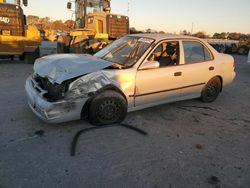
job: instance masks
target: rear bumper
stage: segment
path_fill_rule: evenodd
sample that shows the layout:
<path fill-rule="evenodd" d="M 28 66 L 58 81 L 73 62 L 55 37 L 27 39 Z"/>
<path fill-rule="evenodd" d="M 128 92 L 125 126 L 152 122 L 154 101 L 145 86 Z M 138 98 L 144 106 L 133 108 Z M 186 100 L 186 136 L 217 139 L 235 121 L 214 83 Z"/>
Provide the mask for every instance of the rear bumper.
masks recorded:
<path fill-rule="evenodd" d="M 37 89 L 35 89 L 34 85 L 34 81 L 31 76 L 29 77 L 28 77 L 25 84 L 25 88 L 28 100 L 28 102 L 29 106 L 36 116 L 37 116 L 44 121 L 48 123 L 59 123 L 80 119 L 81 117 L 81 112 L 84 105 L 88 99 L 86 98 L 80 98 L 73 100 L 74 99 L 66 100 L 61 100 L 57 102 L 51 102 L 47 101 Z"/>

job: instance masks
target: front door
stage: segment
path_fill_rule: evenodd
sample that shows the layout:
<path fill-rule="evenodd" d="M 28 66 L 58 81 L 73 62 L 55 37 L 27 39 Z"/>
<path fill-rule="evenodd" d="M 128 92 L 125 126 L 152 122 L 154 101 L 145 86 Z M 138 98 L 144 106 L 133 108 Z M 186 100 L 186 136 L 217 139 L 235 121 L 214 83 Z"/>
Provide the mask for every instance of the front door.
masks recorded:
<path fill-rule="evenodd" d="M 163 103 L 173 101 L 180 97 L 181 86 L 182 84 L 182 77 L 180 68 L 179 63 L 180 58 L 179 57 L 179 42 L 173 41 L 166 41 L 168 42 L 163 42 L 156 47 L 151 54 L 148 55 L 147 61 L 158 61 L 161 67 L 147 70 L 140 70 L 140 67 L 137 73 L 136 77 L 135 98 L 135 107 L 145 106 L 144 107 L 152 106 Z"/>

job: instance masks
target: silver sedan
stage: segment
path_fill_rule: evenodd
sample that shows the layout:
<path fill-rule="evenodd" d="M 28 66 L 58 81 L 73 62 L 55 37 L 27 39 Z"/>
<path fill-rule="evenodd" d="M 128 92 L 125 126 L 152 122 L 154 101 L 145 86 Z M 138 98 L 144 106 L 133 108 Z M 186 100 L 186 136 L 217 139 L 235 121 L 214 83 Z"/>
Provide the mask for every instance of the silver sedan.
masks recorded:
<path fill-rule="evenodd" d="M 93 56 L 77 54 L 60 54 L 43 57 L 37 60 L 34 65 L 34 74 L 28 77 L 25 86 L 28 98 L 28 102 L 30 107 L 36 115 L 47 122 L 57 123 L 84 118 L 88 118 L 92 124 L 101 125 L 111 124 L 123 121 L 127 112 L 133 111 L 165 103 L 194 98 L 199 98 L 204 102 L 213 102 L 217 97 L 224 87 L 235 79 L 234 60 L 231 56 L 219 53 L 203 40 L 197 38 L 185 36 L 158 34 L 141 34 L 139 35 L 129 35 L 117 40 L 97 53 Z"/>

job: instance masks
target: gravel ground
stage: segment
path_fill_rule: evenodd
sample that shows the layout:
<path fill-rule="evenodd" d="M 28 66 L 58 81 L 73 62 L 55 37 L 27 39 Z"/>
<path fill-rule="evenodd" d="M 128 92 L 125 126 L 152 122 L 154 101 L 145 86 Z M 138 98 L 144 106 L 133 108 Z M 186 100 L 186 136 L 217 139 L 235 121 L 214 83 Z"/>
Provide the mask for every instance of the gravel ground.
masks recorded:
<path fill-rule="evenodd" d="M 76 132 L 91 125 L 85 120 L 56 125 L 45 124 L 36 117 L 27 106 L 24 88 L 25 79 L 32 71 L 32 65 L 15 62 L 0 61 L 0 188 L 13 188 L 20 187 L 24 188 L 43 187 L 50 188 L 63 187 L 67 188 L 90 187 L 173 187 L 180 188 L 209 187 L 250 188 L 250 182 L 250 70 L 246 56 L 235 56 L 236 62 L 237 76 L 234 82 L 224 90 L 216 101 L 208 104 L 202 103 L 198 100 L 190 100 L 168 104 L 132 113 L 127 116 L 125 122 L 149 133 L 146 137 L 131 130 L 121 127 L 112 127 L 93 131 L 82 135 L 79 140 L 75 157 L 70 156 L 70 145 Z"/>

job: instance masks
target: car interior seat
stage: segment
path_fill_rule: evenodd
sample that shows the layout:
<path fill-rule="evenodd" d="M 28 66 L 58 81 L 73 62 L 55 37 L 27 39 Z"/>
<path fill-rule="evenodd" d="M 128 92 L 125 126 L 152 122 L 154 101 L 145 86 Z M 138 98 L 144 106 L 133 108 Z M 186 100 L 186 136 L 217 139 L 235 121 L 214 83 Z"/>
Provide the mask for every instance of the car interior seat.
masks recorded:
<path fill-rule="evenodd" d="M 177 53 L 176 55 L 177 50 L 177 46 L 172 44 L 168 44 L 166 47 L 166 48 L 162 53 L 159 59 L 160 67 L 168 66 L 172 65 L 176 65 L 177 63 Z"/>

